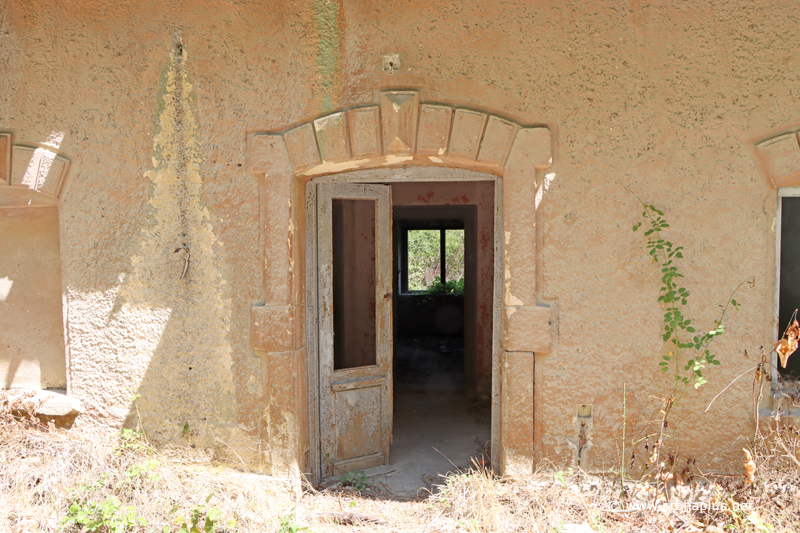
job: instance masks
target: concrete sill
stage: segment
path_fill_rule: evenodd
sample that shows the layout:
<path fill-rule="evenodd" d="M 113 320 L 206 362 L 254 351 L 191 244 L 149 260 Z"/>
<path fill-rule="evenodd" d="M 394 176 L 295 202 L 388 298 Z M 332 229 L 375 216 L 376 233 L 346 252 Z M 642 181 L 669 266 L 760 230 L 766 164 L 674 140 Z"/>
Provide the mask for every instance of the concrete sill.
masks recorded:
<path fill-rule="evenodd" d="M 791 380 L 785 380 L 778 384 L 773 382 L 771 389 L 772 398 L 779 399 L 785 398 L 789 399 L 796 398 L 800 395 L 800 381 Z"/>
<path fill-rule="evenodd" d="M 59 427 L 70 427 L 75 419 L 84 410 L 79 399 L 67 395 L 65 390 L 59 389 L 38 390 L 36 389 L 8 389 L 7 394 L 10 401 L 20 401 L 26 409 L 31 409 L 37 417 L 44 423 L 52 421 Z"/>

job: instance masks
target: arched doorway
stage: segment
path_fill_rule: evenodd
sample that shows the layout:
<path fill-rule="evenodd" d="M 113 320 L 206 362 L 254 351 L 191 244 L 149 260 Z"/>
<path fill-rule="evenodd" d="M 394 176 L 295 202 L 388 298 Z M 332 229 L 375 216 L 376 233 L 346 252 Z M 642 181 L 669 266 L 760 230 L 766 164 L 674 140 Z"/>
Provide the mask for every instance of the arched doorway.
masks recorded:
<path fill-rule="evenodd" d="M 309 473 L 313 480 L 324 474 L 326 463 L 347 461 L 323 452 L 320 426 L 326 419 L 321 395 L 319 303 L 317 212 L 318 187 L 324 185 L 444 182 L 492 182 L 494 189 L 494 232 L 490 240 L 494 255 L 491 298 L 491 451 L 493 467 L 502 472 L 529 472 L 533 469 L 534 397 L 533 355 L 550 350 L 553 310 L 536 300 L 537 243 L 536 208 L 552 178 L 554 126 L 542 124 L 525 127 L 500 116 L 445 105 L 421 103 L 417 91 L 402 90 L 381 92 L 378 104 L 332 113 L 279 134 L 251 134 L 248 140 L 249 169 L 258 177 L 263 177 L 261 194 L 264 259 L 264 301 L 253 308 L 254 348 L 262 356 L 266 405 L 263 434 L 272 452 L 272 473 L 280 474 L 283 466 Z M 377 202 L 377 191 L 373 196 L 349 199 Z M 371 424 L 380 428 L 384 422 L 373 417 Z M 370 450 L 386 448 L 379 443 Z M 334 386 L 326 383 L 326 394 Z"/>
<path fill-rule="evenodd" d="M 0 388 L 53 389 L 61 391 L 67 389 L 67 372 L 62 305 L 62 290 L 58 196 L 69 166 L 69 159 L 57 150 L 57 144 L 14 143 L 10 133 L 0 132 L 0 273 L 0 362 Z"/>

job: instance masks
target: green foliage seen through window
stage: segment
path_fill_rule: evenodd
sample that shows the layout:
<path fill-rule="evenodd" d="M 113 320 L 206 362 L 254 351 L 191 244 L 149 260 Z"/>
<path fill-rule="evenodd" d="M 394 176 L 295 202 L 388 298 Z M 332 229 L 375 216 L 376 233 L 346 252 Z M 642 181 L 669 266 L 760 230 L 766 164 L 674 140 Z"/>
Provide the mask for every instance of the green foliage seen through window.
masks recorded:
<path fill-rule="evenodd" d="M 424 291 L 430 293 L 463 293 L 464 259 L 464 229 L 450 229 L 446 230 L 433 229 L 429 230 L 408 230 L 408 291 Z M 441 231 L 445 232 L 445 277 L 446 283 L 442 284 L 442 269 L 440 249 L 441 239 Z M 460 279 L 460 291 L 456 286 Z"/>

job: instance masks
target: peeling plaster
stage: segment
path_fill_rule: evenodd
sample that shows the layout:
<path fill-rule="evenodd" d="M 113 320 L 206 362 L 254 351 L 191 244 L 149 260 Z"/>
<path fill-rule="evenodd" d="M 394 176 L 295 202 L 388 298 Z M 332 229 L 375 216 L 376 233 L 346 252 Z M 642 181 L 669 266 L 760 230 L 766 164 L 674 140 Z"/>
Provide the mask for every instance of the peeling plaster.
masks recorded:
<path fill-rule="evenodd" d="M 415 158 L 412 156 L 406 156 L 386 155 L 386 160 L 382 165 L 390 165 L 394 164 L 413 160 Z"/>
<path fill-rule="evenodd" d="M 505 305 L 510 306 L 520 306 L 524 305 L 524 302 L 510 293 L 510 292 L 506 291 Z"/>
<path fill-rule="evenodd" d="M 6 277 L 2 277 L 4 278 L 0 278 L 0 303 L 6 300 L 10 292 L 13 285 L 14 281 Z"/>

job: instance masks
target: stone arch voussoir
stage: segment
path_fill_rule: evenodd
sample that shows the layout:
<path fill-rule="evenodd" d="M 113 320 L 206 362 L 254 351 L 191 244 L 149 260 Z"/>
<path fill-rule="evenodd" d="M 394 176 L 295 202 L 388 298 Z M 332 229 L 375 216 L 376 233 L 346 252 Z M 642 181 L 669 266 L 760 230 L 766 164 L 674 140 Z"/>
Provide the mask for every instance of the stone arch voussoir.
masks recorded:
<path fill-rule="evenodd" d="M 309 177 L 346 171 L 391 166 L 421 165 L 466 168 L 504 176 L 507 167 L 545 168 L 552 167 L 555 141 L 551 126 L 543 124 L 527 126 L 495 114 L 438 103 L 420 103 L 420 92 L 411 90 L 391 90 L 380 93 L 378 104 L 355 107 L 324 115 L 280 133 L 255 133 L 250 136 L 248 149 L 249 169 L 256 174 L 291 172 L 298 176 Z"/>
<path fill-rule="evenodd" d="M 749 141 L 756 165 L 760 173 L 770 187 L 774 188 L 790 186 L 800 186 L 800 123 L 779 127 Z"/>
<path fill-rule="evenodd" d="M 71 159 L 62 151 L 46 144 L 31 142 L 15 142 L 12 133 L 0 131 L 0 188 L 7 187 L 29 189 L 53 198 L 60 198 L 65 180 L 70 167 Z"/>

